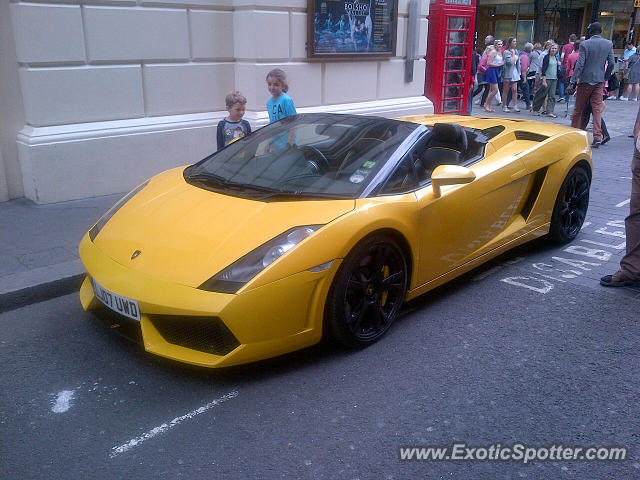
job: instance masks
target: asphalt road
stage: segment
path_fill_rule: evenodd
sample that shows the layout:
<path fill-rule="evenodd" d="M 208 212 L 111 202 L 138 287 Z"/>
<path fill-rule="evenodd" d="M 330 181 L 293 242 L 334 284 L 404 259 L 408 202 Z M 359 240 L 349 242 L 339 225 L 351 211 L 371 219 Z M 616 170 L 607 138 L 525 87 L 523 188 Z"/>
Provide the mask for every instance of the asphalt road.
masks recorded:
<path fill-rule="evenodd" d="M 265 362 L 220 371 L 191 368 L 148 355 L 83 312 L 74 294 L 5 313 L 0 316 L 2 331 L 2 374 L 1 453 L 3 478 L 315 478 L 319 479 L 480 478 L 639 478 L 638 434 L 640 427 L 639 301 L 634 298 L 567 282 L 556 282 L 551 292 L 543 293 L 502 280 L 513 277 L 530 277 L 527 253 L 521 250 L 409 304 L 399 322 L 382 341 L 363 351 L 349 352 L 322 345 Z M 489 461 L 399 461 L 399 446 L 447 446 L 458 441 L 477 446 L 520 442 L 537 447 L 558 443 L 575 446 L 628 446 L 628 459 L 621 462 L 538 461 L 531 464 Z"/>
<path fill-rule="evenodd" d="M 298 479 L 640 479 L 640 323 L 640 290 L 598 287 L 599 276 L 614 272 L 625 245 L 622 221 L 628 210 L 630 149 L 625 135 L 619 135 L 594 154 L 595 173 L 587 224 L 573 244 L 557 248 L 536 240 L 407 305 L 400 320 L 380 342 L 363 351 L 347 352 L 324 344 L 269 361 L 223 370 L 196 369 L 154 357 L 119 337 L 81 310 L 76 293 L 0 314 L 0 363 L 0 478 L 15 479 L 83 478 Z M 400 461 L 400 446 L 450 446 L 458 441 L 477 447 L 520 442 L 529 446 L 621 446 L 629 448 L 625 461 L 535 461 L 527 465 L 513 461 Z"/>

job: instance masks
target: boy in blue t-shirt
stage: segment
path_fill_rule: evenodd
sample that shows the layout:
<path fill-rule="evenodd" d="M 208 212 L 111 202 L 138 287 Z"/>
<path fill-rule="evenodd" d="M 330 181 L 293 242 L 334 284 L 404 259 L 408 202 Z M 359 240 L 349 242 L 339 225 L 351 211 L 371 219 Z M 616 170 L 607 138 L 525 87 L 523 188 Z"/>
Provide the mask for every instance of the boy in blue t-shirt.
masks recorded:
<path fill-rule="evenodd" d="M 229 93 L 225 98 L 226 108 L 229 113 L 227 117 L 219 122 L 217 128 L 217 150 L 220 150 L 235 141 L 251 133 L 251 126 L 247 121 L 242 119 L 246 109 L 247 99 L 237 90 Z"/>

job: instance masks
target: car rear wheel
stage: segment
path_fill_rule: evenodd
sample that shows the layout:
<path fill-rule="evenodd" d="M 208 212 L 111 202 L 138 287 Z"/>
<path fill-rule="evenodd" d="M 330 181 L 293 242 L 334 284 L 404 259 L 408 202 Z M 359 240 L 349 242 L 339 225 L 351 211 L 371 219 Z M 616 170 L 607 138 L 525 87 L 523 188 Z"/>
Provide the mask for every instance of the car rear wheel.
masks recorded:
<path fill-rule="evenodd" d="M 365 347 L 377 341 L 390 327 L 398 317 L 407 287 L 407 264 L 402 249 L 391 237 L 381 235 L 368 238 L 356 246 L 344 260 L 330 289 L 325 310 L 325 329 L 333 339 L 346 346 L 358 348 Z"/>
<path fill-rule="evenodd" d="M 589 176 L 585 168 L 581 166 L 575 166 L 570 171 L 563 182 L 557 197 L 551 219 L 550 234 L 551 239 L 556 243 L 563 244 L 570 242 L 577 236 L 584 222 L 586 216 L 589 200 L 589 195 L 590 181 Z"/>

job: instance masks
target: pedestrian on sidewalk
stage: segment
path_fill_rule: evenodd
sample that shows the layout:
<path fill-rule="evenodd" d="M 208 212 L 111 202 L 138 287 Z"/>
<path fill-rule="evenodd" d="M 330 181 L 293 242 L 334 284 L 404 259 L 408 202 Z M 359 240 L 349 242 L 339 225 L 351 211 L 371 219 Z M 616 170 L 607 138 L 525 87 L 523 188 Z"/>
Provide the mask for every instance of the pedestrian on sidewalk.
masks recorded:
<path fill-rule="evenodd" d="M 474 97 L 480 93 L 480 86 L 483 90 L 482 96 L 478 104 L 480 105 L 484 105 L 487 97 L 490 90 L 490 85 L 486 82 L 485 77 L 486 72 L 487 68 L 487 47 L 494 45 L 494 38 L 491 34 L 485 37 L 485 48 L 483 53 L 478 64 L 477 70 L 477 74 L 478 88 L 474 93 Z"/>
<path fill-rule="evenodd" d="M 569 84 L 574 71 L 575 65 L 579 55 L 579 47 L 581 42 L 580 40 L 576 40 L 573 45 L 574 50 L 570 54 L 565 57 L 566 61 L 566 75 L 567 83 Z M 565 89 L 565 101 L 568 103 L 571 95 L 567 92 L 571 91 L 569 89 Z"/>
<path fill-rule="evenodd" d="M 504 64 L 502 55 L 499 53 L 498 48 L 501 48 L 501 42 L 498 41 L 495 47 L 491 46 L 487 47 L 487 70 L 485 74 L 485 79 L 490 86 L 490 90 L 485 102 L 484 107 L 485 111 L 490 112 L 496 112 L 491 108 L 491 104 L 498 91 L 498 85 L 500 81 L 500 77 L 501 69 Z"/>
<path fill-rule="evenodd" d="M 531 43 L 527 42 L 524 46 L 523 50 L 519 56 L 520 60 L 521 72 L 521 78 L 519 83 L 522 93 L 522 99 L 524 100 L 526 109 L 529 110 L 531 109 L 531 99 L 530 86 L 529 82 L 528 73 L 530 65 L 530 56 L 534 47 Z"/>
<path fill-rule="evenodd" d="M 624 95 L 619 99 L 622 100 L 637 101 L 640 90 L 640 56 L 637 52 L 628 58 L 628 75 Z"/>
<path fill-rule="evenodd" d="M 473 103 L 474 90 L 477 84 L 477 79 L 476 81 L 477 73 L 477 69 L 480 58 L 475 48 L 472 51 L 472 57 L 470 77 L 469 82 L 468 100 L 467 109 L 466 115 L 471 115 L 472 111 Z"/>
<path fill-rule="evenodd" d="M 629 62 L 631 58 L 636 52 L 636 48 L 630 40 L 625 43 L 625 48 L 623 52 L 623 58 L 621 59 L 622 65 L 621 64 L 622 72 L 622 79 L 621 77 L 618 99 L 621 100 L 628 100 L 628 90 L 627 86 L 629 82 L 628 78 L 630 71 L 631 66 L 630 66 Z"/>
<path fill-rule="evenodd" d="M 519 53 L 516 49 L 517 41 L 516 37 L 509 37 L 507 43 L 506 47 L 503 53 L 504 64 L 502 76 L 503 84 L 502 96 L 503 102 L 503 112 L 520 112 L 517 102 L 517 87 L 521 77 L 520 73 L 521 69 Z M 513 99 L 513 107 L 509 108 L 509 93 Z"/>
<path fill-rule="evenodd" d="M 625 219 L 626 247 L 626 253 L 620 261 L 620 269 L 612 275 L 603 276 L 600 281 L 601 285 L 609 287 L 640 287 L 640 150 L 640 108 L 639 108 L 634 127 L 634 151 L 631 168 L 632 172 L 632 182 L 630 202 L 630 213 Z"/>
<path fill-rule="evenodd" d="M 562 47 L 560 56 L 561 64 L 561 73 L 559 81 L 559 87 L 560 97 L 559 101 L 568 101 L 568 96 L 565 92 L 565 86 L 570 78 L 567 73 L 568 71 L 567 65 L 569 56 L 574 50 L 574 43 L 577 39 L 577 36 L 574 34 L 570 34 L 569 37 L 568 42 Z"/>
<path fill-rule="evenodd" d="M 550 46 L 548 54 L 543 57 L 541 69 L 541 84 L 535 94 L 533 104 L 533 115 L 540 115 L 539 111 L 543 104 L 546 97 L 546 115 L 553 118 L 557 117 L 554 112 L 555 104 L 555 95 L 556 87 L 559 71 L 559 64 L 557 56 L 558 49 L 558 45 L 554 43 Z"/>
<path fill-rule="evenodd" d="M 577 128 L 581 127 L 582 110 L 589 99 L 593 112 L 593 138 L 592 147 L 597 148 L 601 143 L 602 139 L 601 120 L 604 104 L 602 95 L 605 78 L 609 77 L 614 68 L 613 46 L 612 42 L 601 37 L 602 27 L 599 22 L 594 22 L 587 28 L 592 37 L 580 43 L 578 60 L 577 60 L 571 82 L 577 84 L 576 101 L 572 118 L 572 127 Z"/>
<path fill-rule="evenodd" d="M 542 45 L 537 42 L 533 45 L 533 49 L 529 56 L 530 60 L 529 70 L 527 76 L 530 83 L 531 91 L 533 94 L 537 90 L 539 82 L 539 71 L 542 65 L 542 61 L 543 57 L 542 52 Z"/>

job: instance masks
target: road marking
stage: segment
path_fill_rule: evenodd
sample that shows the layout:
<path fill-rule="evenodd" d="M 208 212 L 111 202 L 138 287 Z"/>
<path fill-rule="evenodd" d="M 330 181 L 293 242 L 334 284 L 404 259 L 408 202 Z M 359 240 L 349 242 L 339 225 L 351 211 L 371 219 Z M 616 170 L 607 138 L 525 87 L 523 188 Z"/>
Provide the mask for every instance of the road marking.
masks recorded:
<path fill-rule="evenodd" d="M 617 204 L 616 207 L 621 207 L 625 205 L 630 203 L 630 199 L 628 199 L 624 201 Z"/>
<path fill-rule="evenodd" d="M 54 404 L 51 410 L 55 413 L 64 413 L 70 409 L 72 400 L 73 400 L 75 394 L 75 390 L 64 390 L 58 393 Z"/>
<path fill-rule="evenodd" d="M 583 260 L 574 257 L 566 258 L 558 256 L 552 256 L 552 260 L 564 264 L 560 269 L 558 265 L 541 262 L 532 263 L 530 267 L 538 271 L 529 271 L 527 276 L 517 276 L 504 278 L 500 280 L 511 285 L 529 289 L 538 293 L 545 294 L 553 290 L 555 284 L 537 277 L 542 277 L 557 282 L 566 282 L 566 279 L 573 279 L 579 277 L 586 271 L 591 271 L 593 267 L 598 267 L 611 258 L 612 254 L 608 249 L 623 250 L 626 245 L 624 241 L 617 244 L 608 243 L 585 239 L 581 239 L 580 242 L 604 248 L 591 248 L 584 245 L 571 245 L 564 248 L 562 252 L 597 260 L 598 262 Z M 624 225 L 624 220 L 617 219 L 606 222 L 606 226 L 596 229 L 595 233 L 605 236 L 609 240 L 613 237 L 618 240 L 624 240 L 625 236 Z M 490 274 L 498 270 L 501 266 L 497 266 L 484 273 Z M 561 278 L 545 274 L 547 273 L 558 273 Z M 617 205 L 619 207 L 630 201 L 628 200 Z M 573 268 L 574 269 L 566 269 L 565 264 Z M 480 274 L 477 278 L 484 274 Z"/>
<path fill-rule="evenodd" d="M 528 276 L 514 276 L 501 279 L 501 281 L 512 285 L 518 286 L 532 290 L 539 293 L 546 294 L 554 288 L 553 284 L 545 280 L 532 277 Z"/>
<path fill-rule="evenodd" d="M 110 458 L 113 458 L 122 453 L 124 453 L 137 446 L 143 442 L 156 436 L 162 434 L 186 420 L 190 419 L 218 405 L 238 396 L 238 391 L 233 391 L 207 404 L 184 415 L 177 417 L 170 421 L 152 429 L 142 435 L 131 440 L 122 445 L 111 448 Z"/>

